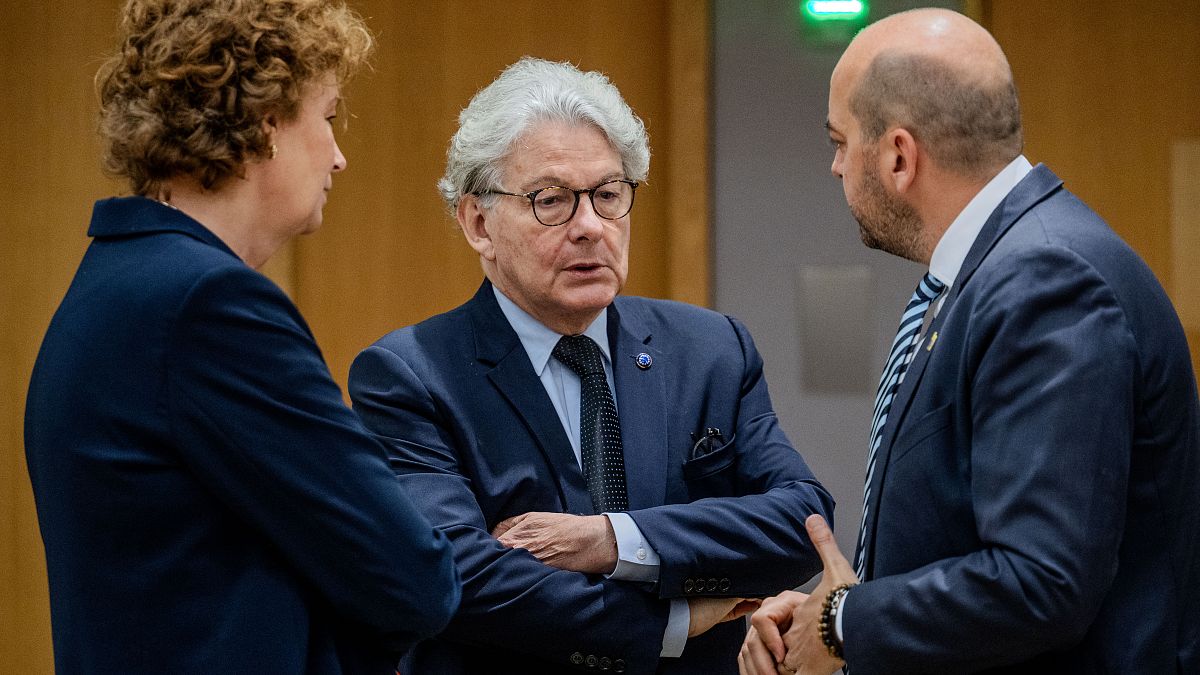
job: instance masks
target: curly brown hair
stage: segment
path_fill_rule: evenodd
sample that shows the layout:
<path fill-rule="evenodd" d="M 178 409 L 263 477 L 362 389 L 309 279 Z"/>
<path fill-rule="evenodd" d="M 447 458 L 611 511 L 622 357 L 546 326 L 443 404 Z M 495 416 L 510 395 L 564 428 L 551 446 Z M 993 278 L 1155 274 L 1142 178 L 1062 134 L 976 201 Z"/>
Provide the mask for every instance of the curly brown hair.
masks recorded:
<path fill-rule="evenodd" d="M 269 143 L 261 123 L 268 114 L 290 122 L 298 113 L 305 86 L 331 72 L 342 85 L 364 64 L 375 43 L 362 18 L 339 0 L 128 0 L 122 12 L 119 51 L 105 61 L 95 77 L 100 100 L 100 134 L 106 146 L 102 164 L 107 174 L 128 179 L 135 193 L 152 196 L 162 191 L 164 180 L 179 176 L 192 176 L 206 189 L 214 189 L 230 177 L 241 175 L 245 162 L 269 154 Z"/>

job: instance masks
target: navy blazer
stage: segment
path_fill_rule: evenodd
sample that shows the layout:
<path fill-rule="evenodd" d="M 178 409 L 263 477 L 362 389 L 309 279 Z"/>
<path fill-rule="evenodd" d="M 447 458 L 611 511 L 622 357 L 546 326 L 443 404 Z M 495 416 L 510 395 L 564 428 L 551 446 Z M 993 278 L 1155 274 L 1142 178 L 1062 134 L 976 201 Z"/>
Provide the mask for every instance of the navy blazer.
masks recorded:
<path fill-rule="evenodd" d="M 433 523 L 450 537 L 464 585 L 462 605 L 444 634 L 416 647 L 401 669 L 408 675 L 455 673 L 560 673 L 571 668 L 632 673 L 733 673 L 745 628 L 741 621 L 721 625 L 690 641 L 680 659 L 659 659 L 671 599 L 696 595 L 767 596 L 803 583 L 820 568 L 802 523 L 812 512 L 831 517 L 833 503 L 783 433 L 771 405 L 760 358 L 745 327 L 729 317 L 681 303 L 619 296 L 608 311 L 608 330 L 625 457 L 631 517 L 662 558 L 659 583 L 652 587 L 548 567 L 523 549 L 507 549 L 489 534 L 505 518 L 532 511 L 592 514 L 591 501 L 567 435 L 516 334 L 501 311 L 487 281 L 472 300 L 452 311 L 390 334 L 360 354 L 351 368 L 349 389 L 357 412 L 388 446 L 399 479 Z M 709 455 L 689 460 L 693 432 L 721 428 L 729 443 Z M 638 369 L 634 358 L 641 352 L 653 357 L 651 368 Z"/>
<path fill-rule="evenodd" d="M 133 197 L 97 202 L 89 234 L 94 238 L 48 331 L 34 369 L 26 411 L 26 451 L 46 553 L 56 669 L 60 673 L 393 673 L 402 649 L 444 627 L 457 603 L 459 591 L 449 544 L 398 489 L 382 448 L 345 405 L 302 318 L 279 288 L 246 265 L 212 233 L 184 214 L 147 199 Z"/>
<path fill-rule="evenodd" d="M 1010 192 L 985 224 L 897 394 L 882 438 L 873 490 L 880 498 L 866 536 L 867 583 L 849 593 L 844 619 L 846 659 L 853 673 L 1200 673 L 1200 557 L 1200 409 L 1185 334 L 1167 297 L 1144 262 L 1046 168 L 1039 165 Z"/>

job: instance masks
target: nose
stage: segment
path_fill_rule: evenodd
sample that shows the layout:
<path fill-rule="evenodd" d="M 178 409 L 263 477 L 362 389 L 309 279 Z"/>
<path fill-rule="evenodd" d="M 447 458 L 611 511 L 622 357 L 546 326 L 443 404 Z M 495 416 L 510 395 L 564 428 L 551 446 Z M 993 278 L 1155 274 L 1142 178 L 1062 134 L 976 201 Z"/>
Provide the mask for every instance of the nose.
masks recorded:
<path fill-rule="evenodd" d="M 843 176 L 842 167 L 841 154 L 840 149 L 835 155 L 830 168 L 831 174 L 836 178 L 840 180 Z"/>
<path fill-rule="evenodd" d="M 600 237 L 607 221 L 598 216 L 587 194 L 581 194 L 575 214 L 565 226 L 570 227 L 570 237 L 574 240 L 588 239 L 594 241 Z"/>
<path fill-rule="evenodd" d="M 334 173 L 343 171 L 347 165 L 347 161 L 336 141 L 334 143 L 334 162 L 332 170 Z"/>

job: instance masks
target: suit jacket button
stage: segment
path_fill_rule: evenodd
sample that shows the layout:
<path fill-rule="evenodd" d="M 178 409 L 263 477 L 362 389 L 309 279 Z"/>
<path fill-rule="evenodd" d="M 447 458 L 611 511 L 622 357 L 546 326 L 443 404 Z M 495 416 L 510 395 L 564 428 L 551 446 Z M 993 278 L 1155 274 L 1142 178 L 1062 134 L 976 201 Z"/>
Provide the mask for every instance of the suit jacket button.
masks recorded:
<path fill-rule="evenodd" d="M 718 580 L 714 578 L 710 578 L 707 582 L 707 586 L 706 590 L 709 592 L 715 592 L 718 587 Z"/>
<path fill-rule="evenodd" d="M 594 655 L 588 655 L 585 660 L 587 667 L 591 668 L 595 668 L 598 663 L 598 658 Z"/>
<path fill-rule="evenodd" d="M 683 589 L 684 593 L 692 593 L 694 585 L 692 579 L 686 579 L 683 584 Z"/>
<path fill-rule="evenodd" d="M 624 672 L 625 668 L 625 662 L 621 659 L 614 659 L 613 666 L 613 670 L 618 673 Z"/>
<path fill-rule="evenodd" d="M 576 652 L 570 655 L 570 659 L 571 663 L 575 665 L 581 665 L 584 661 L 584 657 L 581 652 Z"/>
<path fill-rule="evenodd" d="M 612 664 L 611 660 L 607 657 L 601 657 L 599 660 L 599 666 L 600 670 L 606 671 L 610 668 Z"/>
<path fill-rule="evenodd" d="M 731 587 L 731 581 L 727 578 L 722 578 L 720 581 L 720 585 L 719 589 L 721 592 L 725 592 L 729 591 Z"/>

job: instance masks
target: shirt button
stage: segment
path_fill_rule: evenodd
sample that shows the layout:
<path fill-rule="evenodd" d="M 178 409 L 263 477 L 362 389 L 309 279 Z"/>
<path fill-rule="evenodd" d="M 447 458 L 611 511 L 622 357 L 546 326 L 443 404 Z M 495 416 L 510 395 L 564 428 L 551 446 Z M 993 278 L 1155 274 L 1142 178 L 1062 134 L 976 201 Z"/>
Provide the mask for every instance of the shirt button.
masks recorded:
<path fill-rule="evenodd" d="M 636 556 L 638 560 L 645 560 L 647 556 L 646 550 L 643 548 L 639 548 L 636 552 Z"/>

